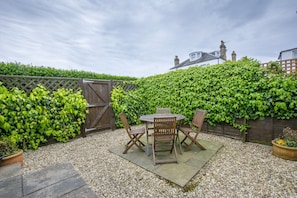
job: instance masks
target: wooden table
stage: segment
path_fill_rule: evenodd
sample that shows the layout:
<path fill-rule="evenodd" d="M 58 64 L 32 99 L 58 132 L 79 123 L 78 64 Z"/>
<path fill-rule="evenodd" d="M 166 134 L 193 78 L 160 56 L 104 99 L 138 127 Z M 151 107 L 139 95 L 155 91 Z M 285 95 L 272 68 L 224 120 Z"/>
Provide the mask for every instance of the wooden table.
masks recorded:
<path fill-rule="evenodd" d="M 149 115 L 144 115 L 140 117 L 140 121 L 141 121 L 145 122 L 146 126 L 145 129 L 147 140 L 146 148 L 145 151 L 147 155 L 151 154 L 149 152 L 149 145 L 148 136 L 149 138 L 148 129 L 148 124 L 149 124 L 154 122 L 154 118 L 171 117 L 176 117 L 176 121 L 179 123 L 180 122 L 184 119 L 185 119 L 185 116 L 181 114 L 147 114 Z M 179 145 L 180 147 L 180 152 L 181 150 L 181 145 Z M 178 135 L 177 138 L 179 138 Z"/>

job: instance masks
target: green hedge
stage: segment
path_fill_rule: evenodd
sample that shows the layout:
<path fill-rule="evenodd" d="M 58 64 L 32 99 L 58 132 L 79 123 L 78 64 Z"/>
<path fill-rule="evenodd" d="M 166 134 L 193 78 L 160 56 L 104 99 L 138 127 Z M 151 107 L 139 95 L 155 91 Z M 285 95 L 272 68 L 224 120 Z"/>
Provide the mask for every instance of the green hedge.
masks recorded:
<path fill-rule="evenodd" d="M 8 63 L 0 62 L 0 75 L 12 75 L 33 76 L 39 76 L 54 77 L 58 77 L 79 78 L 95 79 L 106 80 L 134 80 L 138 79 L 134 77 L 122 76 L 116 76 L 105 74 L 99 74 L 92 72 L 81 71 L 73 70 L 67 70 L 57 69 L 50 67 L 36 66 L 26 65 L 19 63 Z"/>
<path fill-rule="evenodd" d="M 206 119 L 209 124 L 214 125 L 221 123 L 226 123 L 238 128 L 242 131 L 246 130 L 248 126 L 244 124 L 240 125 L 236 123 L 236 119 L 252 120 L 261 119 L 265 117 L 274 117 L 280 119 L 288 119 L 297 117 L 297 81 L 295 76 L 288 76 L 283 73 L 276 72 L 272 69 L 268 70 L 261 68 L 259 62 L 255 60 L 246 58 L 236 62 L 227 61 L 222 64 L 204 67 L 192 67 L 188 69 L 169 72 L 165 74 L 148 77 L 139 79 L 134 82 L 138 89 L 130 92 L 125 92 L 120 86 L 113 90 L 112 95 L 112 106 L 116 115 L 122 111 L 126 112 L 129 120 L 131 124 L 139 124 L 139 117 L 143 114 L 154 113 L 157 107 L 170 107 L 172 112 L 176 113 L 180 113 L 186 116 L 186 123 L 190 122 L 196 108 L 204 109 L 208 111 Z M 117 120 L 117 126 L 121 126 L 120 120 Z"/>
<path fill-rule="evenodd" d="M 37 149 L 41 143 L 46 143 L 50 137 L 60 142 L 67 142 L 70 138 L 74 138 L 78 134 L 80 134 L 80 127 L 85 122 L 87 101 L 85 100 L 80 91 L 74 92 L 68 89 L 60 89 L 51 93 L 42 86 L 40 85 L 33 90 L 29 95 L 22 90 L 16 88 L 9 90 L 0 83 L 0 137 L 9 137 L 13 142 L 17 143 L 19 147 L 25 150 L 30 149 Z"/>

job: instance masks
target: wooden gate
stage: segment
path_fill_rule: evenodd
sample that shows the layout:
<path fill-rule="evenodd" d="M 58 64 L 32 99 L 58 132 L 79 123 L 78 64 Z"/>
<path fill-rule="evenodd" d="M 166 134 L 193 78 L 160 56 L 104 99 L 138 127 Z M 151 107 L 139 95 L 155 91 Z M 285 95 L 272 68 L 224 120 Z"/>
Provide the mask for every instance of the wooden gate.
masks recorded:
<path fill-rule="evenodd" d="M 113 81 L 88 80 L 87 80 L 83 80 L 82 86 L 83 90 L 83 94 L 88 102 L 88 107 L 89 113 L 87 116 L 82 135 L 85 136 L 89 133 L 104 129 L 110 129 L 115 130 L 115 120 L 113 111 L 111 107 L 111 100 L 110 96 L 112 88 Z"/>

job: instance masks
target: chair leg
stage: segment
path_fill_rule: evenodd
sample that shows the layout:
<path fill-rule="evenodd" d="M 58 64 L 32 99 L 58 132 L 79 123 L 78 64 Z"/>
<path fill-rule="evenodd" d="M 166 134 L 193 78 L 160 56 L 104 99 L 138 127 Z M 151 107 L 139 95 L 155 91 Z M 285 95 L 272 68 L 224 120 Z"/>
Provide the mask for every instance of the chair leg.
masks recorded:
<path fill-rule="evenodd" d="M 177 132 L 176 141 L 178 144 L 181 156 L 183 154 L 181 144 L 182 144 L 180 140 L 179 134 L 178 130 Z"/>
<path fill-rule="evenodd" d="M 193 141 L 188 145 L 189 149 L 193 144 L 193 143 L 197 145 L 197 146 L 203 150 L 206 150 L 206 148 L 204 147 L 199 143 L 195 140 L 191 140 Z"/>
<path fill-rule="evenodd" d="M 170 152 L 171 154 L 172 152 L 173 151 L 175 142 L 173 138 L 171 147 Z"/>
<path fill-rule="evenodd" d="M 137 142 L 143 146 L 145 146 L 145 145 L 140 139 L 143 135 L 144 134 L 139 134 L 139 137 L 136 136 L 138 135 L 134 135 L 137 140 Z"/>
<path fill-rule="evenodd" d="M 205 150 L 207 149 L 204 147 L 199 143 L 198 142 L 196 139 L 196 137 L 193 137 L 189 134 L 191 133 L 185 132 L 183 132 L 185 136 L 183 140 L 182 139 L 181 144 L 185 144 L 186 147 L 185 150 L 189 150 L 192 146 L 194 144 L 196 144 L 200 149 Z M 184 141 L 186 141 L 186 139 L 190 139 L 191 142 L 188 144 Z"/>
<path fill-rule="evenodd" d="M 181 144 L 183 144 L 187 138 L 187 136 L 184 132 L 185 136 L 181 142 Z"/>
<path fill-rule="evenodd" d="M 134 144 L 142 151 L 144 151 L 142 147 L 140 147 L 145 145 L 140 141 L 140 139 L 143 134 L 138 134 L 140 135 L 134 135 L 134 138 L 132 139 L 133 143 Z"/>
<path fill-rule="evenodd" d="M 155 140 L 153 140 L 152 143 L 152 149 L 153 157 L 153 161 L 154 165 L 156 165 L 156 161 L 155 150 Z"/>
<path fill-rule="evenodd" d="M 198 142 L 198 141 L 191 136 L 187 137 L 191 140 L 191 143 L 185 145 L 187 145 L 186 151 L 187 150 L 188 150 L 193 146 L 191 145 L 196 144 L 200 149 L 205 150 L 207 149 L 204 147 L 199 143 Z"/>
<path fill-rule="evenodd" d="M 178 162 L 177 153 L 175 143 L 174 144 L 174 151 L 176 162 L 177 164 Z"/>
<path fill-rule="evenodd" d="M 153 159 L 154 165 L 155 165 L 159 163 L 170 163 L 174 162 L 178 163 L 178 159 L 177 152 L 175 144 L 175 139 L 174 137 L 171 143 L 171 145 L 165 145 L 167 146 L 171 146 L 170 150 L 156 150 L 157 143 L 154 141 L 152 141 L 152 145 Z M 174 154 L 175 159 L 162 159 L 158 160 L 156 157 L 156 152 L 168 152 L 169 151 L 170 151 L 171 155 L 173 150 Z"/>
<path fill-rule="evenodd" d="M 139 134 L 137 135 L 133 135 L 131 140 L 126 144 L 126 147 L 123 153 L 124 154 L 126 154 L 129 149 L 134 145 L 135 145 L 140 149 L 138 150 L 144 151 L 142 147 L 140 147 L 145 145 L 140 141 L 140 137 L 141 138 L 143 134 Z"/>

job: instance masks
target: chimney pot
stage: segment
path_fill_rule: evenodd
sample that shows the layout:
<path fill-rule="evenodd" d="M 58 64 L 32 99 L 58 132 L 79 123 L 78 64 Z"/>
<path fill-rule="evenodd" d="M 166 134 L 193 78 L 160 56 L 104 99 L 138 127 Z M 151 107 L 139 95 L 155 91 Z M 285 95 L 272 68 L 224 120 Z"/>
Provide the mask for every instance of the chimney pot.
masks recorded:
<path fill-rule="evenodd" d="M 232 57 L 232 61 L 236 61 L 236 54 L 234 50 L 231 55 Z"/>
<path fill-rule="evenodd" d="M 179 64 L 179 60 L 178 56 L 175 56 L 174 62 L 174 66 L 178 65 Z"/>
<path fill-rule="evenodd" d="M 226 60 L 226 52 L 227 50 L 223 40 L 221 40 L 220 50 L 221 58 L 225 60 Z"/>

